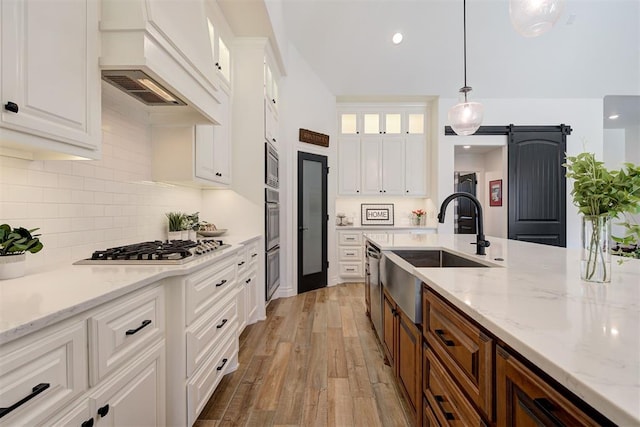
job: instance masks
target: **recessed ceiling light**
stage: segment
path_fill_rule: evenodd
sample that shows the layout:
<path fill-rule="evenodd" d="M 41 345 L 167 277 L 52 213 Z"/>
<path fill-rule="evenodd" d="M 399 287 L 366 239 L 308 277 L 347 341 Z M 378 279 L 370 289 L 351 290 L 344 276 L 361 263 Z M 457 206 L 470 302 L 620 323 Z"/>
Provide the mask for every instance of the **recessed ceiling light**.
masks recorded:
<path fill-rule="evenodd" d="M 403 38 L 403 36 L 399 31 L 392 36 L 392 41 L 394 44 L 398 44 L 402 42 Z"/>
<path fill-rule="evenodd" d="M 609 119 L 614 120 L 618 118 L 619 118 L 619 114 L 613 114 L 608 117 Z"/>
<path fill-rule="evenodd" d="M 465 149 L 470 149 L 471 146 L 470 145 L 466 145 L 462 147 Z"/>

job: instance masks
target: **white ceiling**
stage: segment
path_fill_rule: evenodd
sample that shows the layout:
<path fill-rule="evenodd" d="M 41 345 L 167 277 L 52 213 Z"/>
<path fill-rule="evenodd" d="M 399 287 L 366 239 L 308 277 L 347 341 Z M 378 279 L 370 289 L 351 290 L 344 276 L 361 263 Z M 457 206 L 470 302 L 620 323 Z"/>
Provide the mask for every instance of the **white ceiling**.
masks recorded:
<path fill-rule="evenodd" d="M 266 0 L 281 2 L 287 36 L 318 75 L 336 96 L 378 95 L 382 96 L 423 95 L 455 97 L 463 82 L 462 25 L 462 0 Z M 564 12 L 556 26 L 548 33 L 536 38 L 524 38 L 513 30 L 509 18 L 507 0 L 467 0 L 467 32 L 468 82 L 475 90 L 471 93 L 476 99 L 525 97 L 566 98 L 602 98 L 606 95 L 640 95 L 640 0 L 568 0 Z M 397 31 L 404 33 L 404 41 L 399 45 L 392 45 L 391 36 Z"/>

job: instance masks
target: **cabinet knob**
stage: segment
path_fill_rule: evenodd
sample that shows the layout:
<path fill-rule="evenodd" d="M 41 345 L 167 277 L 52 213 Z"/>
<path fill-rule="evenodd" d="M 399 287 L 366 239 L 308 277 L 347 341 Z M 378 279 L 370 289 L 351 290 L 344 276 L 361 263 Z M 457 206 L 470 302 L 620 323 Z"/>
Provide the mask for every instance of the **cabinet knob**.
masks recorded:
<path fill-rule="evenodd" d="M 276 104 L 276 100 L 274 99 L 272 99 L 273 104 Z"/>
<path fill-rule="evenodd" d="M 109 404 L 106 404 L 106 405 L 102 407 L 97 410 L 98 414 L 102 417 L 104 417 L 108 414 L 109 410 Z"/>
<path fill-rule="evenodd" d="M 272 138 L 272 140 L 275 144 L 276 141 L 276 138 Z"/>
<path fill-rule="evenodd" d="M 409 190 L 406 190 L 406 193 L 409 193 Z"/>
<path fill-rule="evenodd" d="M 358 193 L 361 191 L 357 190 L 355 191 Z"/>
<path fill-rule="evenodd" d="M 19 106 L 15 103 L 10 101 L 6 103 L 4 107 L 6 110 L 14 113 L 18 113 L 19 110 Z"/>
<path fill-rule="evenodd" d="M 93 418 L 89 418 L 91 419 L 84 421 L 81 425 L 81 427 L 93 427 L 94 423 L 94 419 Z"/>
<path fill-rule="evenodd" d="M 356 130 L 356 134 L 359 134 L 361 132 L 357 131 Z"/>

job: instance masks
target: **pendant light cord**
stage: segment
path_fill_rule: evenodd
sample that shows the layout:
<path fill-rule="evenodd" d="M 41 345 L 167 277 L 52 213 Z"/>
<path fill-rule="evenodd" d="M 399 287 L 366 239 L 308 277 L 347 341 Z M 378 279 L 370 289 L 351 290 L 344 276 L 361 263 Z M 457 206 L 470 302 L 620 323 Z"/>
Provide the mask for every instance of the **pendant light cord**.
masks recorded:
<path fill-rule="evenodd" d="M 464 64 L 464 92 L 465 104 L 467 101 L 467 94 L 468 90 L 467 81 L 467 71 L 466 60 L 467 56 L 466 35 L 466 0 L 463 0 L 463 42 Z"/>

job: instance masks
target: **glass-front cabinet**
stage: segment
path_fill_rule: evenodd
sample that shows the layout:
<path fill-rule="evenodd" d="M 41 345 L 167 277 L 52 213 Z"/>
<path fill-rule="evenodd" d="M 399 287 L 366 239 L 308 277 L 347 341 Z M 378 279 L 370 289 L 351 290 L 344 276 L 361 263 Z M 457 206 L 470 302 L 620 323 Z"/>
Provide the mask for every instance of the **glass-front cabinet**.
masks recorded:
<path fill-rule="evenodd" d="M 338 140 L 339 186 L 339 195 L 363 195 L 392 196 L 402 195 L 416 197 L 427 197 L 427 152 L 427 104 L 338 104 L 338 125 L 340 136 Z"/>

